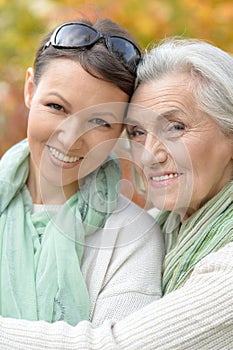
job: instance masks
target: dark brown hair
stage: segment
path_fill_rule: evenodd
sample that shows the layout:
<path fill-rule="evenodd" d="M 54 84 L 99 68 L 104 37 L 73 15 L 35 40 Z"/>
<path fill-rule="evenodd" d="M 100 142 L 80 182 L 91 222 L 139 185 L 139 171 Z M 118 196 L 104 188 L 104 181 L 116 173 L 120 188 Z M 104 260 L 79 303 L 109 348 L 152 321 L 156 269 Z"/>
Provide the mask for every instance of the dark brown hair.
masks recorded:
<path fill-rule="evenodd" d="M 135 75 L 128 70 L 121 62 L 108 51 L 105 45 L 101 40 L 89 47 L 69 49 L 57 49 L 50 45 L 45 51 L 44 46 L 49 40 L 53 32 L 52 30 L 43 40 L 36 54 L 34 62 L 34 74 L 35 84 L 38 84 L 46 66 L 50 63 L 51 60 L 59 58 L 67 58 L 79 62 L 85 71 L 98 78 L 112 83 L 117 86 L 123 91 L 129 95 L 130 97 L 134 89 L 135 79 Z M 141 49 L 129 33 L 123 28 L 116 23 L 109 19 L 100 19 L 93 24 L 89 20 L 79 19 L 81 20 L 70 21 L 70 23 L 84 23 L 92 26 L 96 29 L 106 34 L 109 34 L 121 36 L 133 42 L 141 52 Z"/>

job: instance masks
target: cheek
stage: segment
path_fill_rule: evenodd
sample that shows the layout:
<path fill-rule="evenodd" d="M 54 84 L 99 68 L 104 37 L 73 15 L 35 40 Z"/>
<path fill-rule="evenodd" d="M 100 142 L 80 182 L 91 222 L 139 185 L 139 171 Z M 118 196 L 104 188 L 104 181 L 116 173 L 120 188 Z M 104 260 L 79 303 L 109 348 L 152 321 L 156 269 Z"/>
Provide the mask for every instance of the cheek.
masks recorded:
<path fill-rule="evenodd" d="M 143 152 L 144 150 L 144 146 L 138 143 L 134 142 L 130 142 L 130 150 L 132 161 L 134 177 L 135 177 L 136 184 L 143 179 L 144 179 L 145 182 L 144 176 L 143 165 L 141 161 Z M 138 175 L 139 173 L 140 177 L 138 179 Z"/>
<path fill-rule="evenodd" d="M 192 169 L 192 171 L 194 175 L 194 181 L 196 180 L 203 181 L 210 172 L 212 172 L 214 166 L 215 169 L 215 164 L 217 165 L 218 160 L 215 156 L 212 151 L 212 147 L 210 147 L 210 143 L 206 145 L 200 142 L 194 146 L 197 146 L 195 147 L 191 146 L 187 147 L 189 151 L 188 153 L 190 158 L 190 162 Z"/>
<path fill-rule="evenodd" d="M 31 156 L 34 162 L 39 166 L 43 153 L 44 149 L 45 151 L 45 146 L 52 135 L 54 131 L 49 122 L 48 123 L 48 118 L 42 118 L 38 117 L 39 114 L 32 110 L 31 109 L 28 120 L 27 135 L 28 140 L 31 153 Z"/>
<path fill-rule="evenodd" d="M 188 147 L 190 146 L 181 140 L 179 140 L 175 142 L 167 142 L 166 145 L 166 149 L 168 156 L 169 161 L 174 165 L 176 171 L 180 172 L 184 172 L 188 171 L 189 172 L 193 172 L 195 166 L 196 158 L 200 159 L 200 155 L 198 147 L 198 145 L 195 146 L 197 147 Z"/>
<path fill-rule="evenodd" d="M 96 138 L 92 144 L 90 141 L 89 146 L 89 150 L 88 155 L 90 158 L 97 159 L 99 160 L 104 159 L 107 157 L 114 147 L 115 143 L 116 143 L 117 139 L 100 139 Z"/>
<path fill-rule="evenodd" d="M 85 138 L 86 138 L 89 148 L 89 150 L 91 150 L 96 153 L 100 152 L 101 153 L 106 153 L 111 151 L 118 140 L 121 134 L 121 128 L 109 131 L 109 132 L 104 131 L 100 130 L 99 131 L 98 128 L 86 134 Z"/>
<path fill-rule="evenodd" d="M 141 162 L 141 157 L 145 148 L 146 147 L 142 144 L 138 143 L 134 141 L 130 141 L 130 148 L 133 161 L 139 163 Z"/>
<path fill-rule="evenodd" d="M 27 137 L 38 141 L 48 140 L 53 134 L 55 131 L 57 126 L 58 126 L 51 117 L 52 116 L 49 116 L 44 112 L 37 109 L 32 108 L 29 113 L 28 120 L 27 133 Z"/>

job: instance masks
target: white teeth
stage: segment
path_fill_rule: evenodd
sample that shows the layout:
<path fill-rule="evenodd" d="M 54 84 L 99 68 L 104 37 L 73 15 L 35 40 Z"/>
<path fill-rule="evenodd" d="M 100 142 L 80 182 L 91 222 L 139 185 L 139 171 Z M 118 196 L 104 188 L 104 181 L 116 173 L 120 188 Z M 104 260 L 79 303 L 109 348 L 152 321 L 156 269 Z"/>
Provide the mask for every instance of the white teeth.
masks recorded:
<path fill-rule="evenodd" d="M 165 175 L 161 176 L 157 176 L 151 177 L 151 180 L 156 181 L 161 181 L 177 177 L 178 175 L 178 173 L 174 173 L 174 174 Z"/>
<path fill-rule="evenodd" d="M 60 152 L 54 148 L 50 147 L 49 148 L 49 149 L 52 155 L 59 160 L 65 162 L 72 163 L 77 161 L 81 159 L 81 157 L 73 157 L 75 156 L 70 157 Z"/>

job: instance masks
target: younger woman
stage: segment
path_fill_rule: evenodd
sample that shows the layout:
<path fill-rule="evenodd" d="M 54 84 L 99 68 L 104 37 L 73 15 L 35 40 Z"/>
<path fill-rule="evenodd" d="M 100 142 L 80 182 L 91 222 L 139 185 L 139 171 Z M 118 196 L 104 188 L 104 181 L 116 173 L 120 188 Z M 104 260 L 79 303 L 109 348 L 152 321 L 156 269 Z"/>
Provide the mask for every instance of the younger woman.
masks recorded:
<path fill-rule="evenodd" d="M 25 102 L 29 110 L 27 139 L 16 145 L 5 154 L 0 163 L 0 251 L 1 257 L 0 280 L 0 312 L 2 316 L 52 322 L 63 320 L 74 326 L 82 319 L 89 319 L 98 324 L 109 318 L 117 320 L 150 302 L 160 296 L 161 242 L 160 232 L 152 219 L 142 210 L 118 193 L 121 176 L 119 162 L 109 154 L 121 132 L 125 109 L 134 86 L 136 66 L 141 56 L 140 50 L 126 31 L 109 20 L 100 20 L 94 25 L 86 21 L 75 21 L 63 24 L 47 36 L 38 50 L 33 67 L 28 69 L 25 86 Z"/>

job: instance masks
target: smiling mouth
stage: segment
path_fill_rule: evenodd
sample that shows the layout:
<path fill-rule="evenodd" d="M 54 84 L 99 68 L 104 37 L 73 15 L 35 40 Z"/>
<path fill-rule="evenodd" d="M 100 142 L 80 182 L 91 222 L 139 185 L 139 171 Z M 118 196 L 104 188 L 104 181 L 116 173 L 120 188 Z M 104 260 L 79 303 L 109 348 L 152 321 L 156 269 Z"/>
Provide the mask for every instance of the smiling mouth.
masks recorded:
<path fill-rule="evenodd" d="M 182 174 L 176 173 L 170 173 L 172 174 L 168 174 L 159 176 L 152 176 L 149 178 L 153 181 L 163 181 L 171 179 L 176 178 Z"/>
<path fill-rule="evenodd" d="M 56 149 L 52 147 L 49 147 L 49 150 L 52 155 L 57 159 L 60 161 L 68 163 L 74 163 L 84 158 L 82 157 L 69 156 L 60 152 Z"/>

